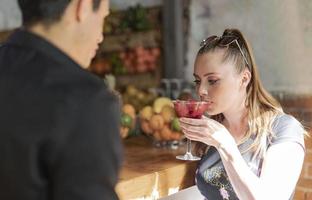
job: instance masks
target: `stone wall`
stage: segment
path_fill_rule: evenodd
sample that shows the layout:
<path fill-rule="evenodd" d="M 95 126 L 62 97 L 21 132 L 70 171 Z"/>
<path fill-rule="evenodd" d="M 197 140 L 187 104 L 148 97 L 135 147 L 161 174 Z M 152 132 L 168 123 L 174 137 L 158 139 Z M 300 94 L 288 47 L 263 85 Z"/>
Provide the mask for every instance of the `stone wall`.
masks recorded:
<path fill-rule="evenodd" d="M 238 0 L 234 1 L 228 0 L 209 1 L 205 0 L 192 0 L 190 10 L 190 36 L 188 39 L 188 48 L 187 57 L 188 63 L 185 69 L 186 79 L 192 80 L 193 63 L 201 40 L 212 34 L 221 35 L 224 29 L 232 27 L 241 29 L 252 45 L 263 82 L 267 89 L 271 91 L 283 91 L 298 94 L 311 94 L 312 88 L 312 69 L 311 65 L 312 61 L 311 54 L 312 56 L 312 1 L 308 0 L 292 1 L 294 0 L 264 0 L 260 1 Z"/>

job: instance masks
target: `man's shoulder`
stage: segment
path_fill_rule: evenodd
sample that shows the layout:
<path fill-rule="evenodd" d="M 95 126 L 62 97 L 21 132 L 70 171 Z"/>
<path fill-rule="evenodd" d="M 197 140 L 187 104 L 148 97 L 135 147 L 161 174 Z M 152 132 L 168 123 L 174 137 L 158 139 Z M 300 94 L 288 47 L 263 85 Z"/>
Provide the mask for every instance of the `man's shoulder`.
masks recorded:
<path fill-rule="evenodd" d="M 43 90 L 50 95 L 60 98 L 62 98 L 67 101 L 80 103 L 85 104 L 89 102 L 93 99 L 103 98 L 107 98 L 111 96 L 111 93 L 103 80 L 87 71 L 83 69 L 79 69 L 71 71 L 53 69 L 54 73 L 50 71 L 44 78 L 43 83 Z"/>

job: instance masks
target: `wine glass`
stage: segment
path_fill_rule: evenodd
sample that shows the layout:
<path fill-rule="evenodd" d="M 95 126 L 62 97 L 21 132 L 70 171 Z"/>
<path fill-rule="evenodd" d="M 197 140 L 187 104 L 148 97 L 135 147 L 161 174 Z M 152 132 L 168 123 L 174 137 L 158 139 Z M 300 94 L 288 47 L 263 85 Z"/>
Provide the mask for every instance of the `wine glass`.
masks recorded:
<path fill-rule="evenodd" d="M 184 117 L 196 119 L 200 119 L 206 110 L 208 106 L 208 103 L 203 101 L 197 101 L 191 100 L 187 101 L 181 100 L 174 100 L 173 102 L 175 110 L 179 118 L 180 117 Z M 184 160 L 193 161 L 200 160 L 200 157 L 199 157 L 192 155 L 191 150 L 191 140 L 187 138 L 187 141 L 186 152 L 184 155 L 180 155 L 176 156 L 177 159 Z"/>

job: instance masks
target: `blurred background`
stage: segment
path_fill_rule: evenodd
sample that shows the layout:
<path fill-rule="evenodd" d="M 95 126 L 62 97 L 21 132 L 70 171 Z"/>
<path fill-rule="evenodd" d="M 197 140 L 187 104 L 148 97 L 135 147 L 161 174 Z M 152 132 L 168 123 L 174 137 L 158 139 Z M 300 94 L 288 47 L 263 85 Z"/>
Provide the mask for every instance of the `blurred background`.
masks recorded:
<path fill-rule="evenodd" d="M 165 101 L 158 98 L 165 97 L 171 99 L 194 96 L 193 75 L 193 64 L 200 42 L 208 36 L 213 34 L 220 35 L 225 28 L 238 28 L 246 35 L 253 48 L 257 65 L 264 85 L 282 104 L 286 112 L 293 114 L 298 119 L 309 129 L 312 124 L 312 12 L 312 0 L 264 0 L 260 1 L 250 0 L 163 0 L 110 0 L 111 12 L 103 28 L 104 40 L 89 69 L 93 73 L 97 75 L 122 94 L 124 104 L 127 105 L 124 111 L 132 117 L 132 121 L 145 109 L 141 117 L 147 120 L 155 112 L 161 108 L 154 103 L 158 99 L 163 105 Z M 12 32 L 21 25 L 21 15 L 15 0 L 0 0 L 0 44 L 5 41 Z M 307 154 L 304 167 L 296 191 L 296 199 L 305 200 L 312 199 L 312 141 L 309 137 L 306 142 Z M 124 137 L 129 137 L 131 129 L 136 129 L 136 125 L 129 125 Z M 151 106 L 153 111 L 147 111 L 146 106 Z M 124 117 L 125 127 L 129 121 Z M 142 129 L 140 123 L 138 129 Z"/>

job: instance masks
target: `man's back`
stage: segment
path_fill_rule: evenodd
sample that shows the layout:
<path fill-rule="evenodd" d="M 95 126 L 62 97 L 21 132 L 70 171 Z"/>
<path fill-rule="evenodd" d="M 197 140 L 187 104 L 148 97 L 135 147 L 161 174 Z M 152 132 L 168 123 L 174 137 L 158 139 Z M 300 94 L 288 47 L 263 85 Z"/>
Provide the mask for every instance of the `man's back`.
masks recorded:
<path fill-rule="evenodd" d="M 116 97 L 107 90 L 101 80 L 83 70 L 72 60 L 46 41 L 34 35 L 24 31 L 17 31 L 7 44 L 0 47 L 0 161 L 0 199 L 69 199 L 115 199 L 114 186 L 117 180 L 117 175 L 120 164 L 121 155 L 120 139 L 118 134 L 119 116 L 119 107 Z"/>

